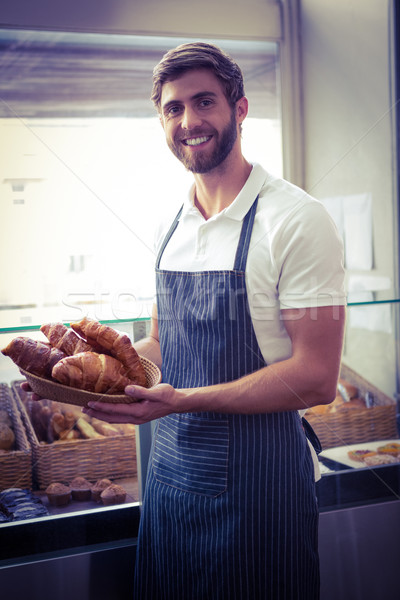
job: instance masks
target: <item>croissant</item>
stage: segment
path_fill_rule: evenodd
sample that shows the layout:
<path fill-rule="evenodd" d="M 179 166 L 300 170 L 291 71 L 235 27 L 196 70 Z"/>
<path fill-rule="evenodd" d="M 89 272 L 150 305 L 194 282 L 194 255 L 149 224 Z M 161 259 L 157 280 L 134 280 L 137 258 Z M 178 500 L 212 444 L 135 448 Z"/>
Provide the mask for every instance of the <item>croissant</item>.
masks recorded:
<path fill-rule="evenodd" d="M 66 356 L 61 350 L 52 347 L 48 344 L 44 342 L 38 341 L 25 337 L 15 337 L 2 352 L 4 355 L 10 357 L 17 366 L 37 376 L 42 377 L 51 378 L 53 366 Z"/>
<path fill-rule="evenodd" d="M 134 384 L 145 386 L 147 382 L 145 372 L 139 357 L 130 340 L 128 335 L 120 333 L 108 326 L 100 324 L 99 322 L 84 317 L 80 322 L 71 323 L 71 328 L 81 336 L 91 345 L 96 349 L 100 346 L 102 352 L 109 354 L 121 362 L 124 366 L 126 370 L 126 375 Z"/>
<path fill-rule="evenodd" d="M 114 394 L 123 392 L 125 387 L 133 382 L 126 375 L 125 369 L 121 362 L 111 356 L 92 352 L 83 352 L 62 359 L 55 365 L 52 371 L 53 378 L 65 385 L 84 390 L 99 393 L 105 393 Z"/>
<path fill-rule="evenodd" d="M 67 355 L 72 355 L 81 352 L 94 350 L 93 348 L 73 331 L 61 323 L 49 323 L 47 324 L 43 324 L 40 329 L 45 335 L 52 346 L 60 349 Z"/>

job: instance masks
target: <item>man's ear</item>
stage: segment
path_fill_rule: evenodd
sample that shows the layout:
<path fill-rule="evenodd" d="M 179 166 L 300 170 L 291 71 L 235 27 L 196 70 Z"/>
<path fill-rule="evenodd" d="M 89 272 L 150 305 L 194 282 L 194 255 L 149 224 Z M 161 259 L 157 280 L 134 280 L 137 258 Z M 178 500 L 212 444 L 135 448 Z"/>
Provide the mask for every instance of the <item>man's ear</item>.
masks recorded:
<path fill-rule="evenodd" d="M 242 123 L 246 117 L 248 113 L 248 102 L 247 98 L 244 96 L 236 102 L 236 113 L 238 121 L 238 123 Z"/>
<path fill-rule="evenodd" d="M 161 112 L 159 112 L 158 115 L 159 121 L 163 129 L 164 129 L 164 122 L 163 117 Z"/>

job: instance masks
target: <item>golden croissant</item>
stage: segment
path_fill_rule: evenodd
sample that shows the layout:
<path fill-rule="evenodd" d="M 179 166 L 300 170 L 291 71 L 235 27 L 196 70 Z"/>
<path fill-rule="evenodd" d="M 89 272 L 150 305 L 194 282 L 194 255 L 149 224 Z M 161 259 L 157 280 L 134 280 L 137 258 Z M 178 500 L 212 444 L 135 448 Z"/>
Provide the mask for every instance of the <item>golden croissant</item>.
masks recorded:
<path fill-rule="evenodd" d="M 60 349 L 55 348 L 44 342 L 38 341 L 25 337 L 16 337 L 1 351 L 4 355 L 10 357 L 17 366 L 31 373 L 40 377 L 51 378 L 52 369 L 55 364 L 66 356 Z"/>
<path fill-rule="evenodd" d="M 127 377 L 124 365 L 119 361 L 111 356 L 94 352 L 82 352 L 72 356 L 68 356 L 59 361 L 54 367 L 52 371 L 53 378 L 62 384 L 91 392 L 112 394 L 123 393 L 125 387 L 133 382 Z"/>
<path fill-rule="evenodd" d="M 67 355 L 72 355 L 81 352 L 94 350 L 85 340 L 84 340 L 76 334 L 73 330 L 68 328 L 62 323 L 55 323 L 43 324 L 40 329 L 47 338 L 51 346 L 58 348 L 63 351 Z"/>
<path fill-rule="evenodd" d="M 126 370 L 126 376 L 134 383 L 138 385 L 146 386 L 146 376 L 144 368 L 136 351 L 132 345 L 128 335 L 119 332 L 108 326 L 101 324 L 97 321 L 85 317 L 79 322 L 71 323 L 71 328 L 89 343 L 96 351 L 109 354 L 121 362 L 124 366 Z"/>

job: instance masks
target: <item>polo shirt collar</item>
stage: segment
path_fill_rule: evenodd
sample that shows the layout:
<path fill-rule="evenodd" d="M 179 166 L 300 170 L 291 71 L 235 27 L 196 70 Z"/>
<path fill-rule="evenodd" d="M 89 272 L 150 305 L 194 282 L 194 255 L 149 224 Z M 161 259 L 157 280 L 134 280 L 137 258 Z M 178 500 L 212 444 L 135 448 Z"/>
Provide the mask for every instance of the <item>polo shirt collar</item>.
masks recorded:
<path fill-rule="evenodd" d="M 247 213 L 250 207 L 258 195 L 268 176 L 267 173 L 261 165 L 254 163 L 252 170 L 246 182 L 241 190 L 230 206 L 229 206 L 216 216 L 223 214 L 228 218 L 237 221 L 242 221 L 244 217 Z M 200 214 L 194 203 L 194 184 L 193 184 L 184 203 L 181 218 L 182 219 L 190 215 L 198 215 Z"/>

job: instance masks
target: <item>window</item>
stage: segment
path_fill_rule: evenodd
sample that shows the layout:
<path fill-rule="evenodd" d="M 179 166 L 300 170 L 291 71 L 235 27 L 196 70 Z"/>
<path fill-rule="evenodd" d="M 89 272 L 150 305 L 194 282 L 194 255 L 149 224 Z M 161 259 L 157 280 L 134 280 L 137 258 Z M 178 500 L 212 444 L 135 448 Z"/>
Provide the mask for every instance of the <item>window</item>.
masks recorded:
<path fill-rule="evenodd" d="M 49 320 L 71 321 L 88 314 L 99 320 L 148 317 L 153 295 L 153 229 L 159 215 L 166 210 L 175 212 L 193 179 L 166 147 L 163 133 L 150 100 L 152 69 L 167 49 L 188 40 L 115 35 L 3 30 L 0 34 L 0 95 L 0 188 L 2 229 L 0 257 L 2 274 L 0 328 L 29 323 L 36 325 Z M 243 70 L 251 109 L 243 128 L 244 153 L 249 160 L 260 162 L 277 175 L 282 174 L 281 128 L 277 45 L 269 42 L 225 41 L 220 43 L 239 63 Z"/>

